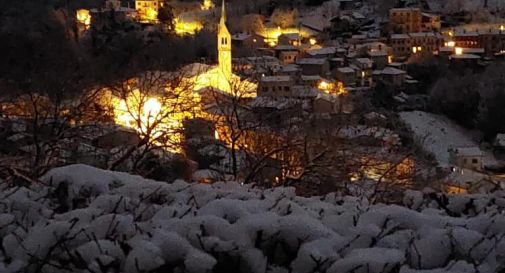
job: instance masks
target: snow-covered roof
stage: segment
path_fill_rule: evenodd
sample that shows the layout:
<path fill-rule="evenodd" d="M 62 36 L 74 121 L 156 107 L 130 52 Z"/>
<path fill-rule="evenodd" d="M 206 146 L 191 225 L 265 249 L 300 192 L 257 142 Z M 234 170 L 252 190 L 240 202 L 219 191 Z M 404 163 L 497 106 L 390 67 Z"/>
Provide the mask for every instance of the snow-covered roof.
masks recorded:
<path fill-rule="evenodd" d="M 371 66 L 373 65 L 373 61 L 369 58 L 358 58 L 354 59 L 355 62 L 360 65 Z"/>
<path fill-rule="evenodd" d="M 406 34 L 392 34 L 390 38 L 393 39 L 410 39 L 410 36 Z"/>
<path fill-rule="evenodd" d="M 237 33 L 233 35 L 232 36 L 232 40 L 242 41 L 247 39 L 251 37 L 253 35 L 246 33 Z"/>
<path fill-rule="evenodd" d="M 465 53 L 472 54 L 483 54 L 485 53 L 485 49 L 483 48 L 463 48 L 463 52 Z"/>
<path fill-rule="evenodd" d="M 263 97 L 259 96 L 261 97 L 257 97 L 251 101 L 250 106 L 256 108 L 268 108 L 283 109 L 287 109 L 292 108 L 303 103 L 303 101 L 299 99 L 292 98 L 278 97 L 273 97 L 267 96 Z"/>
<path fill-rule="evenodd" d="M 390 9 L 390 12 L 405 12 L 416 11 L 420 11 L 420 9 L 418 8 L 406 7 L 408 8 L 396 8 Z"/>
<path fill-rule="evenodd" d="M 427 37 L 436 37 L 437 35 L 435 33 L 431 32 L 417 32 L 413 33 L 409 33 L 408 35 L 411 37 L 415 38 L 424 37 L 422 38 Z"/>
<path fill-rule="evenodd" d="M 406 71 L 402 70 L 392 67 L 385 67 L 381 72 L 382 74 L 389 75 L 397 75 L 406 74 Z"/>
<path fill-rule="evenodd" d="M 260 81 L 263 82 L 288 82 L 292 80 L 290 76 L 286 76 L 282 75 L 283 76 L 266 76 L 262 77 Z"/>
<path fill-rule="evenodd" d="M 429 13 L 423 12 L 422 11 L 422 16 L 433 18 L 437 18 L 441 16 L 438 15 Z"/>
<path fill-rule="evenodd" d="M 473 60 L 480 59 L 481 57 L 477 55 L 471 54 L 462 54 L 460 55 L 454 54 L 449 56 L 451 57 L 449 58 L 454 59 L 464 59 Z"/>
<path fill-rule="evenodd" d="M 337 70 L 341 73 L 347 74 L 348 73 L 355 73 L 355 70 L 350 67 L 340 67 L 342 68 L 337 68 Z"/>
<path fill-rule="evenodd" d="M 479 36 L 479 33 L 477 32 L 455 32 L 454 35 L 454 37 L 464 37 Z"/>
<path fill-rule="evenodd" d="M 498 134 L 495 139 L 494 144 L 495 145 L 501 147 L 505 147 L 505 134 Z"/>
<path fill-rule="evenodd" d="M 278 45 L 273 49 L 281 51 L 297 51 L 297 47 L 296 47 L 292 45 Z"/>
<path fill-rule="evenodd" d="M 283 37 L 285 37 L 291 40 L 297 40 L 301 39 L 301 35 L 298 33 L 284 33 L 279 36 L 280 39 L 281 35 Z"/>
<path fill-rule="evenodd" d="M 308 97 L 317 97 L 317 96 L 320 92 L 320 90 L 310 86 L 301 85 L 297 85 L 292 87 L 292 93 L 293 97 L 307 98 Z"/>
<path fill-rule="evenodd" d="M 322 77 L 318 75 L 301 75 L 301 80 L 304 81 L 318 81 L 322 80 Z"/>
<path fill-rule="evenodd" d="M 457 147 L 459 148 L 454 148 L 453 150 L 456 155 L 467 157 L 482 157 L 485 155 L 479 147 Z"/>
<path fill-rule="evenodd" d="M 300 70 L 300 67 L 298 65 L 294 64 L 285 64 L 287 65 L 283 65 L 280 67 L 280 71 L 285 72 L 295 72 Z"/>
<path fill-rule="evenodd" d="M 362 20 L 367 19 L 365 18 L 367 17 L 362 14 L 358 12 L 352 12 L 352 17 L 359 20 Z"/>
<path fill-rule="evenodd" d="M 368 54 L 370 57 L 379 57 L 386 56 L 389 54 L 385 51 L 369 51 Z"/>
<path fill-rule="evenodd" d="M 300 65 L 322 65 L 328 60 L 321 58 L 300 58 L 302 59 L 298 59 L 296 63 Z"/>
<path fill-rule="evenodd" d="M 322 47 L 324 48 L 315 49 L 311 49 L 306 51 L 306 53 L 312 56 L 323 55 L 329 55 L 334 54 L 337 52 L 336 47 Z"/>

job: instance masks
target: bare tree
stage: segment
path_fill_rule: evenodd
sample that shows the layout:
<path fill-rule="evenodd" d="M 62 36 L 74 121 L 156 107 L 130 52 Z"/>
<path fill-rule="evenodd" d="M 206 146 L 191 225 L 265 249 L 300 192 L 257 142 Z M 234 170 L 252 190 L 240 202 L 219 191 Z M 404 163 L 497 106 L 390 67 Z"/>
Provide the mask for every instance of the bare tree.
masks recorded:
<path fill-rule="evenodd" d="M 109 164 L 109 169 L 116 169 L 127 162 L 131 163 L 130 168 L 134 171 L 138 169 L 143 160 L 153 151 L 176 153 L 180 153 L 182 148 L 183 120 L 199 117 L 200 113 L 199 98 L 194 91 L 194 82 L 182 72 L 163 72 L 155 71 L 145 73 L 138 77 L 115 84 L 109 88 L 116 98 L 113 102 L 116 123 L 137 130 L 139 137 L 138 143 L 125 151 L 116 159 Z"/>

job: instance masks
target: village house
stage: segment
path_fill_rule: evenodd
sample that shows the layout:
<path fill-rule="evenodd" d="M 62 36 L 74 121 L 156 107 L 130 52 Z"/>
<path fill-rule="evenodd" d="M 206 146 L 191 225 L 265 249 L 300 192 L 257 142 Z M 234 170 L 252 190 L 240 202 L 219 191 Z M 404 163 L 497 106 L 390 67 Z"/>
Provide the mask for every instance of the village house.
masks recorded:
<path fill-rule="evenodd" d="M 441 28 L 441 19 L 439 15 L 437 15 L 426 13 L 422 13 L 421 23 L 421 27 L 420 31 L 423 32 L 440 32 Z"/>
<path fill-rule="evenodd" d="M 391 30 L 395 33 L 401 33 L 424 32 L 439 32 L 441 28 L 441 20 L 440 16 L 421 12 L 420 8 L 398 8 L 394 9 L 391 9 L 389 15 L 389 22 Z"/>
<path fill-rule="evenodd" d="M 317 87 L 319 83 L 323 81 L 323 79 L 321 76 L 317 75 L 301 75 L 299 79 L 299 83 L 302 85 L 314 87 Z"/>
<path fill-rule="evenodd" d="M 138 13 L 139 19 L 142 22 L 156 22 L 158 19 L 158 14 L 161 7 L 163 7 L 164 1 L 156 0 L 135 0 L 135 9 Z"/>
<path fill-rule="evenodd" d="M 444 45 L 444 39 L 442 35 L 438 33 L 428 32 L 419 32 L 415 33 L 409 33 L 410 39 L 410 44 L 412 51 L 412 53 L 416 53 L 422 51 L 435 52 L 439 51 L 437 50 Z M 413 49 L 416 48 L 416 50 Z"/>
<path fill-rule="evenodd" d="M 284 33 L 286 34 L 281 34 L 278 38 L 278 43 L 279 45 L 283 45 L 300 46 L 301 44 L 302 38 L 300 34 L 301 33 Z"/>
<path fill-rule="evenodd" d="M 387 66 L 390 61 L 390 55 L 385 51 L 371 51 L 367 53 L 367 54 L 372 61 L 375 69 L 382 69 Z"/>
<path fill-rule="evenodd" d="M 300 54 L 296 46 L 290 45 L 277 45 L 274 49 L 274 56 L 279 59 L 282 64 L 289 64 L 296 63 Z"/>
<path fill-rule="evenodd" d="M 395 33 L 402 33 L 421 32 L 421 21 L 422 17 L 421 10 L 417 8 L 396 8 L 389 11 L 389 22 L 391 30 Z"/>
<path fill-rule="evenodd" d="M 484 155 L 480 148 L 476 147 L 461 147 L 459 148 L 454 148 L 449 150 L 449 159 L 450 163 L 457 167 L 464 169 L 468 169 L 478 171 L 482 171 L 484 168 L 483 161 Z"/>
<path fill-rule="evenodd" d="M 411 49 L 410 42 L 411 42 L 410 37 L 408 34 L 392 34 L 390 37 L 390 41 L 394 57 L 396 58 L 401 57 L 405 57 L 411 54 Z"/>
<path fill-rule="evenodd" d="M 465 53 L 461 53 L 463 54 L 453 54 L 449 56 L 449 64 L 451 69 L 458 71 L 464 71 L 470 69 L 476 70 L 479 66 L 479 61 L 481 58 L 480 56 L 473 54 Z"/>
<path fill-rule="evenodd" d="M 305 53 L 305 55 L 309 58 L 318 58 L 329 59 L 334 57 L 337 51 L 337 48 L 335 47 L 321 47 L 323 48 L 311 49 L 307 50 Z"/>
<path fill-rule="evenodd" d="M 374 70 L 373 73 L 373 78 L 377 81 L 379 81 L 383 83 L 388 86 L 395 87 L 399 88 L 404 86 L 406 79 L 406 75 L 407 75 L 406 71 L 402 70 L 393 67 L 387 66 L 389 67 L 386 67 L 382 70 Z"/>
<path fill-rule="evenodd" d="M 371 86 L 372 82 L 372 76 L 373 62 L 371 59 L 367 58 L 357 58 L 353 60 L 351 66 L 356 72 L 359 78 L 359 85 L 362 86 Z"/>
<path fill-rule="evenodd" d="M 294 84 L 294 80 L 289 76 L 265 76 L 260 79 L 257 94 L 257 96 L 281 97 L 287 97 L 291 96 L 291 89 Z"/>
<path fill-rule="evenodd" d="M 245 33 L 241 32 L 242 33 L 237 33 L 233 35 L 232 36 L 232 46 L 239 50 L 241 49 L 254 50 L 260 47 L 264 46 L 263 39 L 258 35 L 249 33 Z"/>
<path fill-rule="evenodd" d="M 295 50 L 288 50 L 286 51 L 280 51 L 278 57 L 282 64 L 286 65 L 289 64 L 295 64 L 299 56 L 299 52 Z"/>
<path fill-rule="evenodd" d="M 354 86 L 356 83 L 356 71 L 353 69 L 349 67 L 341 67 L 336 69 L 336 73 L 335 75 L 338 81 L 342 82 L 345 86 Z"/>
<path fill-rule="evenodd" d="M 298 65 L 294 64 L 285 64 L 287 65 L 283 65 L 279 66 L 274 72 L 274 75 L 281 76 L 289 76 L 294 77 L 292 78 L 299 77 L 301 74 L 301 69 Z"/>
<path fill-rule="evenodd" d="M 104 27 L 108 24 L 112 14 L 115 22 L 122 22 L 126 21 L 133 20 L 138 17 L 138 13 L 135 9 L 128 7 L 122 7 L 120 1 L 114 0 L 106 0 L 104 8 L 94 9 L 90 9 L 88 13 L 89 19 L 89 24 L 93 26 L 96 29 L 100 29 Z"/>
<path fill-rule="evenodd" d="M 455 47 L 468 48 L 480 48 L 484 49 L 486 55 L 491 56 L 494 54 L 502 52 L 505 48 L 505 32 L 497 29 L 491 29 L 487 30 L 483 30 L 470 32 L 468 31 L 456 31 L 453 35 L 453 41 Z"/>
<path fill-rule="evenodd" d="M 426 32 L 415 32 L 417 33 L 399 34 L 392 34 L 390 38 L 391 45 L 393 50 L 393 54 L 395 58 L 407 57 L 413 54 L 419 53 L 423 51 L 426 51 L 434 53 L 438 52 L 439 48 L 444 46 L 444 39 L 442 35 L 438 33 Z"/>
<path fill-rule="evenodd" d="M 345 58 L 339 57 L 335 58 L 330 59 L 330 69 L 332 70 L 332 74 L 334 74 L 334 70 L 337 68 L 346 66 L 346 62 Z"/>
<path fill-rule="evenodd" d="M 317 58 L 301 58 L 296 61 L 296 64 L 300 66 L 302 70 L 302 74 L 305 75 L 319 75 L 323 77 L 327 76 L 329 72 L 329 62 L 327 59 Z"/>

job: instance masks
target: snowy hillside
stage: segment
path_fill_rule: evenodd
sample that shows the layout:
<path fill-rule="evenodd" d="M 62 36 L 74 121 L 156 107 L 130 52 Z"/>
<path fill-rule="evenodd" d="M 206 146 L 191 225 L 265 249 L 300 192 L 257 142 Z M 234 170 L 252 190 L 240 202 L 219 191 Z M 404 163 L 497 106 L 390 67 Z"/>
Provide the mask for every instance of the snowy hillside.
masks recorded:
<path fill-rule="evenodd" d="M 372 272 L 432 273 L 439 272 L 503 272 L 505 268 L 505 193 L 482 196 L 458 196 L 447 198 L 428 192 L 407 192 L 403 205 L 370 205 L 365 201 L 350 197 L 340 197 L 333 194 L 322 197 L 307 198 L 295 197 L 293 188 L 284 188 L 262 191 L 233 183 L 219 183 L 212 185 L 190 184 L 180 181 L 170 184 L 146 180 L 136 176 L 99 170 L 83 165 L 74 165 L 53 170 L 40 180 L 43 185 L 34 185 L 30 188 L 11 188 L 0 191 L 0 233 L 2 238 L 0 272 L 272 272 Z"/>
<path fill-rule="evenodd" d="M 448 11 L 450 12 L 463 10 L 468 11 L 477 11 L 483 9 L 485 0 L 429 0 L 427 1 L 434 12 L 441 12 Z M 488 9 L 493 10 L 500 10 L 505 8 L 505 1 L 501 0 L 487 0 Z"/>
<path fill-rule="evenodd" d="M 405 122 L 415 135 L 418 140 L 425 150 L 433 154 L 440 165 L 445 166 L 449 165 L 449 154 L 448 150 L 453 148 L 468 147 L 479 147 L 479 144 L 471 138 L 471 133 L 458 125 L 446 117 L 430 113 L 419 111 L 414 111 L 410 112 L 402 112 L 399 114 L 401 119 Z M 481 151 L 485 156 L 484 161 L 485 165 L 495 165 L 496 161 L 493 155 L 486 151 Z"/>

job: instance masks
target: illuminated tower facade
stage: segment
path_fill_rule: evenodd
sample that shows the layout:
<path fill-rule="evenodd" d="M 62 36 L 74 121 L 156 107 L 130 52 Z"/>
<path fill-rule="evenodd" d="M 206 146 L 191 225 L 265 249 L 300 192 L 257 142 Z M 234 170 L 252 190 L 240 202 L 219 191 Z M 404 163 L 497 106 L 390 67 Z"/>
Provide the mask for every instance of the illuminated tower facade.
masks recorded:
<path fill-rule="evenodd" d="M 230 80 L 232 76 L 232 54 L 231 35 L 226 25 L 226 12 L 225 1 L 223 0 L 222 3 L 222 12 L 220 21 L 218 29 L 218 43 L 217 41 L 218 49 L 218 53 L 219 69 L 225 78 L 225 79 Z"/>

